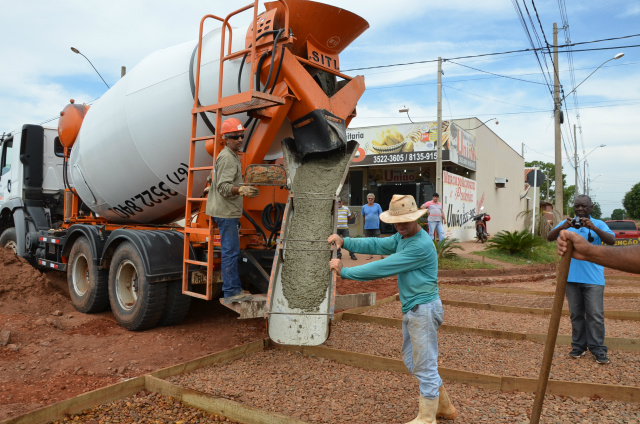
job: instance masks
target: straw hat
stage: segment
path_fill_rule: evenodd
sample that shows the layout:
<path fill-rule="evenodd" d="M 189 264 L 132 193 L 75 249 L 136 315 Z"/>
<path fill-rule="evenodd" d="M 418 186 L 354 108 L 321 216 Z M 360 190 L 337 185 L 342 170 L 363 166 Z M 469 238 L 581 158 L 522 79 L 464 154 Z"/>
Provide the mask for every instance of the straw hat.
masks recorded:
<path fill-rule="evenodd" d="M 393 195 L 392 199 L 391 199 L 388 211 L 382 213 L 379 217 L 383 222 L 392 224 L 395 223 L 402 223 L 415 221 L 426 213 L 427 209 L 419 209 L 416 204 L 414 197 L 410 195 Z"/>

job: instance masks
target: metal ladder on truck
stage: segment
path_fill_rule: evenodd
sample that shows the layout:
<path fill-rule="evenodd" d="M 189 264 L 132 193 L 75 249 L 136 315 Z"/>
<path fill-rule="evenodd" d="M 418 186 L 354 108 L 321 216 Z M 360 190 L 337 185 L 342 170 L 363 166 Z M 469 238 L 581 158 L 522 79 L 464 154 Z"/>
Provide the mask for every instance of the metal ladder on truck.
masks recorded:
<path fill-rule="evenodd" d="M 206 15 L 200 22 L 195 81 L 194 104 L 192 111 L 192 119 L 189 150 L 184 235 L 182 292 L 187 295 L 211 301 L 213 294 L 215 223 L 211 216 L 208 220 L 208 228 L 199 227 L 193 219 L 193 213 L 199 211 L 206 201 L 206 197 L 195 197 L 193 191 L 193 180 L 196 172 L 212 172 L 221 145 L 222 137 L 216 130 L 213 136 L 197 137 L 198 115 L 215 114 L 215 128 L 220 128 L 223 116 L 284 104 L 283 98 L 259 91 L 254 89 L 254 75 L 259 71 L 255 52 L 273 44 L 273 35 L 257 36 L 260 32 L 267 31 L 268 27 L 258 24 L 258 0 L 229 14 L 225 19 L 212 15 Z M 203 26 L 207 19 L 222 21 L 217 104 L 202 106 L 199 101 L 200 76 L 203 42 Z M 243 57 L 246 53 L 251 59 L 250 90 L 223 97 L 223 70 L 225 62 Z M 229 22 L 230 18 L 253 7 L 253 26 L 251 32 L 251 47 L 232 53 L 232 30 Z M 195 167 L 196 143 L 206 143 L 213 142 L 213 156 L 211 166 Z M 192 267 L 206 267 L 206 290 L 204 294 L 189 289 L 190 271 Z M 200 261 L 190 257 L 191 245 L 207 243 L 207 261 Z M 289 13 L 285 1 L 279 0 L 285 11 L 284 29 L 289 27 Z M 228 39 L 225 54 L 225 41 L 228 30 Z M 257 38 L 261 38 L 261 44 L 257 45 Z M 278 46 L 282 43 L 278 39 Z"/>

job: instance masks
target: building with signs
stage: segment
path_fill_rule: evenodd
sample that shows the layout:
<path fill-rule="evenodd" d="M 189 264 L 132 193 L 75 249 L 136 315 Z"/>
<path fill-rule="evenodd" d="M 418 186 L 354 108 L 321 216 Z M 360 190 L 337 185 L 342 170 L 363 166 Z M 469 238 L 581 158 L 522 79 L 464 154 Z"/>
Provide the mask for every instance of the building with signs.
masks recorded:
<path fill-rule="evenodd" d="M 475 227 L 472 218 L 482 208 L 492 216 L 487 230 L 492 234 L 502 230 L 517 231 L 524 227 L 523 220 L 517 216 L 522 211 L 527 209 L 525 200 L 521 198 L 525 159 L 476 118 L 442 121 L 442 145 L 443 193 L 439 193 L 444 207 L 447 222 L 446 235 L 464 241 L 474 239 Z M 375 194 L 377 202 L 386 210 L 393 194 L 412 194 L 420 205 L 431 199 L 436 187 L 437 135 L 437 122 L 416 123 L 354 128 L 347 129 L 347 140 L 357 140 L 360 146 L 350 168 L 347 183 L 343 189 L 342 197 L 349 200 L 350 209 L 359 211 L 369 193 Z M 352 235 L 362 234 L 362 218 L 350 228 Z M 382 234 L 395 232 L 391 225 L 381 223 Z"/>

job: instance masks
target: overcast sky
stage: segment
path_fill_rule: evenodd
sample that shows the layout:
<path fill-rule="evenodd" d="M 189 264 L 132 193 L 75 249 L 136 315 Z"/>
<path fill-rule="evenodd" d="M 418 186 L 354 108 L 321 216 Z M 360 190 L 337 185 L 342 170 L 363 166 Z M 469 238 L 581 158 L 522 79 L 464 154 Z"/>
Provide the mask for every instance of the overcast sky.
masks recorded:
<path fill-rule="evenodd" d="M 351 127 L 409 122 L 407 116 L 397 111 L 405 105 L 413 122 L 436 120 L 437 92 L 437 58 L 449 59 L 443 65 L 443 119 L 477 117 L 483 121 L 496 117 L 499 125 L 491 121 L 486 124 L 516 151 L 524 152 L 525 160 L 554 161 L 553 97 L 547 82 L 552 82 L 552 64 L 548 54 L 525 52 L 466 58 L 461 57 L 532 49 L 531 41 L 553 44 L 553 23 L 568 27 L 559 31 L 559 44 L 577 43 L 571 56 L 561 52 L 559 61 L 560 79 L 565 95 L 605 61 L 622 51 L 625 57 L 605 64 L 564 101 L 565 114 L 563 160 L 569 186 L 574 182 L 572 127 L 576 124 L 580 180 L 584 180 L 582 159 L 588 154 L 586 179 L 590 179 L 591 196 L 601 204 L 604 216 L 609 216 L 614 208 L 622 208 L 621 201 L 625 193 L 640 180 L 640 146 L 636 119 L 640 110 L 640 52 L 638 36 L 603 42 L 585 43 L 640 34 L 640 0 L 583 0 L 579 1 L 515 0 L 399 0 L 392 2 L 375 0 L 325 1 L 343 7 L 365 18 L 371 27 L 340 55 L 341 70 L 349 75 L 364 74 L 367 90 L 358 105 L 358 115 Z M 104 94 L 106 86 L 84 58 L 70 51 L 72 45 L 88 57 L 110 86 L 119 79 L 121 65 L 131 69 L 149 53 L 196 38 L 201 17 L 209 13 L 223 16 L 249 2 L 236 0 L 128 1 L 2 1 L 3 35 L 0 45 L 0 132 L 18 130 L 24 122 L 38 124 L 56 117 L 72 97 L 78 102 L 90 102 Z M 374 67 L 412 62 L 425 62 L 406 66 Z M 528 34 L 515 7 L 516 3 L 524 16 Z M 243 24 L 250 18 L 247 14 L 236 23 Z"/>

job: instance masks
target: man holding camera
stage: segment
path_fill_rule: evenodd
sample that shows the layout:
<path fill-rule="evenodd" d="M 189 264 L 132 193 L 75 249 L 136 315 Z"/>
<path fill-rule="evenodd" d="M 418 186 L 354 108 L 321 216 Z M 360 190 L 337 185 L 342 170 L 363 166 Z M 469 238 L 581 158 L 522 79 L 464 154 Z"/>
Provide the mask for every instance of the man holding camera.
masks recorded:
<path fill-rule="evenodd" d="M 570 311 L 570 318 L 572 326 L 572 349 L 568 356 L 577 359 L 586 354 L 587 349 L 591 352 L 598 364 L 606 364 L 610 362 L 607 355 L 608 349 L 604 344 L 605 335 L 604 312 L 604 303 L 603 298 L 605 281 L 604 276 L 604 267 L 591 262 L 571 259 L 566 290 L 566 295 Z M 603 221 L 591 218 L 590 214 L 593 205 L 591 199 L 585 195 L 580 195 L 575 198 L 574 207 L 575 218 L 563 221 L 550 231 L 547 237 L 549 241 L 556 240 L 562 230 L 567 230 L 578 234 L 592 244 L 596 245 L 607 244 L 612 246 L 615 242 L 615 235 Z"/>

